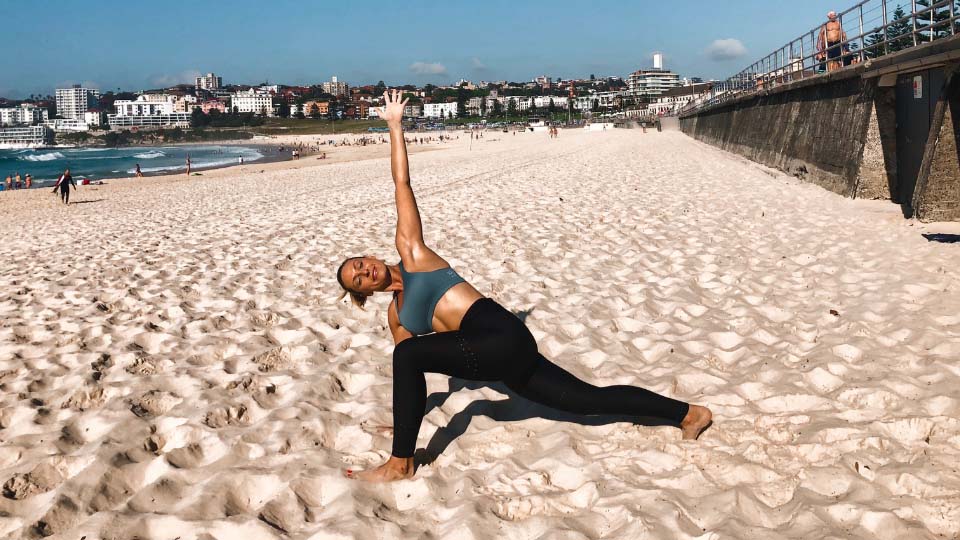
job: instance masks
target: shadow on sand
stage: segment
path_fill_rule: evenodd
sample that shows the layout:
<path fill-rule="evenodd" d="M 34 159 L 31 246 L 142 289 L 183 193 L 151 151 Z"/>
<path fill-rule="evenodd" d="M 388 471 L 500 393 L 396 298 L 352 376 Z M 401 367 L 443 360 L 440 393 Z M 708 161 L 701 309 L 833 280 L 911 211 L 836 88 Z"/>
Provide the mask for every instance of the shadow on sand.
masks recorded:
<path fill-rule="evenodd" d="M 922 234 L 922 236 L 931 242 L 950 243 L 960 243 L 960 235 L 956 234 L 938 233 L 934 233 L 932 234 Z"/>
<path fill-rule="evenodd" d="M 446 449 L 455 440 L 466 432 L 474 417 L 483 416 L 499 422 L 519 421 L 534 418 L 539 418 L 588 426 L 598 426 L 621 422 L 626 422 L 647 426 L 675 426 L 675 424 L 660 418 L 630 416 L 626 415 L 580 415 L 561 411 L 544 406 L 523 398 L 512 392 L 503 383 L 472 381 L 454 378 L 450 378 L 448 392 L 435 392 L 427 397 L 426 410 L 428 414 L 433 408 L 442 406 L 448 397 L 458 390 L 488 387 L 508 396 L 506 400 L 480 400 L 472 402 L 464 409 L 453 416 L 447 425 L 437 430 L 428 443 L 426 448 L 417 450 L 414 457 L 416 467 L 432 464 Z"/>

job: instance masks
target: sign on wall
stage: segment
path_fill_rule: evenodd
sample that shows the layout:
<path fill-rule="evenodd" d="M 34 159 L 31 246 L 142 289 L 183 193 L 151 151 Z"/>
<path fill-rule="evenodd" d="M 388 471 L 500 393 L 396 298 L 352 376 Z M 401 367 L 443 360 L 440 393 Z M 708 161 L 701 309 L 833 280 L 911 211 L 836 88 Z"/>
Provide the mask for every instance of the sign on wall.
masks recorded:
<path fill-rule="evenodd" d="M 913 95 L 915 99 L 922 99 L 923 95 L 923 80 L 922 76 L 918 75 L 913 77 Z"/>

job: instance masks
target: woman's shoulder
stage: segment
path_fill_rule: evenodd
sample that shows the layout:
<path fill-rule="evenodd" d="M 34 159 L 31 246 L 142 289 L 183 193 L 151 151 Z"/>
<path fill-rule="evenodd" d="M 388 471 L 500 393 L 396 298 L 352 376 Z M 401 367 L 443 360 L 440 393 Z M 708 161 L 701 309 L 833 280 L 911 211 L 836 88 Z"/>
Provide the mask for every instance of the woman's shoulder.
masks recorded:
<path fill-rule="evenodd" d="M 413 249 L 406 253 L 400 253 L 401 260 L 400 265 L 402 271 L 407 273 L 428 272 L 451 267 L 450 264 L 431 249 L 425 246 L 423 246 L 418 249 Z"/>

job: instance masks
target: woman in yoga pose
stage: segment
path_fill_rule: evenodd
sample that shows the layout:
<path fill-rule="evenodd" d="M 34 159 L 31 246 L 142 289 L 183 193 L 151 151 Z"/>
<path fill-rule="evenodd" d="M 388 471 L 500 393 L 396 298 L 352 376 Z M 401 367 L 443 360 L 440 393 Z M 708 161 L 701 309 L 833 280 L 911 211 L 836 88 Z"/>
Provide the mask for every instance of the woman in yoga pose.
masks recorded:
<path fill-rule="evenodd" d="M 346 470 L 346 476 L 371 481 L 393 481 L 412 477 L 415 471 L 413 457 L 419 429 L 425 410 L 426 395 L 425 372 L 436 373 L 477 381 L 500 381 L 520 396 L 556 409 L 583 415 L 610 414 L 664 418 L 680 428 L 684 439 L 696 439 L 713 418 L 709 409 L 668 398 L 641 388 L 624 385 L 597 387 L 580 380 L 540 355 L 534 338 L 521 320 L 491 299 L 484 297 L 423 242 L 420 217 L 410 183 L 407 156 L 401 122 L 405 102 L 398 91 L 384 92 L 385 106 L 378 113 L 388 124 L 391 143 L 391 164 L 398 215 L 396 247 L 402 262 L 393 266 L 373 257 L 356 257 L 345 260 L 337 271 L 337 280 L 355 304 L 362 306 L 374 292 L 392 292 L 394 297 L 388 308 L 388 323 L 396 344 L 393 356 L 393 392 L 394 438 L 391 458 L 378 468 L 362 471 Z"/>

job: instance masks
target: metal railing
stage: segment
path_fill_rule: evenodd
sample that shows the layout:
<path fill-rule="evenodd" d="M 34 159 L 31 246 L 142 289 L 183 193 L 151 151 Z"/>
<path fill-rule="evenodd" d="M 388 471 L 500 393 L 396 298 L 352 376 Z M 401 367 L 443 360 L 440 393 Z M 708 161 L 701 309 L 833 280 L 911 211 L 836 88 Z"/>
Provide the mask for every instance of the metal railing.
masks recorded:
<path fill-rule="evenodd" d="M 820 37 L 826 21 L 774 51 L 728 79 L 714 83 L 712 90 L 701 99 L 695 100 L 682 109 L 679 114 L 685 114 L 739 97 L 764 91 L 793 81 L 816 77 L 895 52 L 960 33 L 960 0 L 865 0 L 838 14 L 838 19 L 843 33 L 840 41 L 826 42 L 826 35 Z"/>

